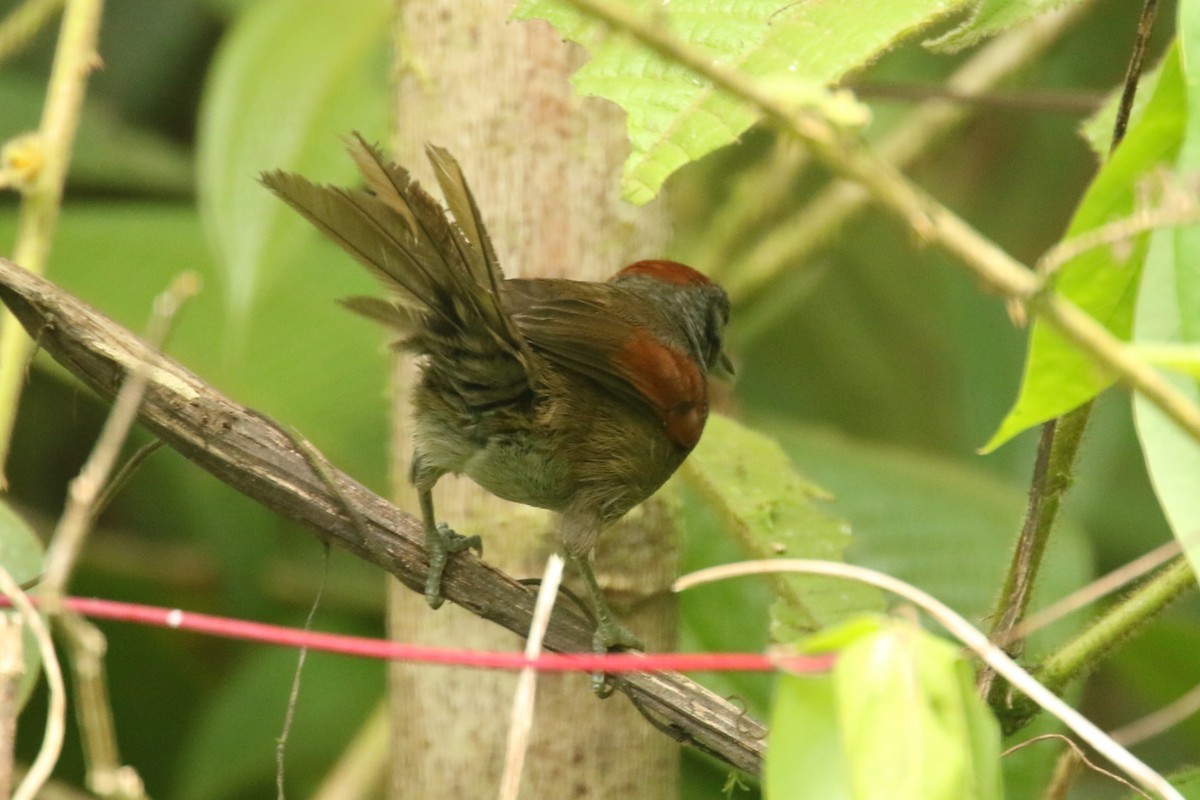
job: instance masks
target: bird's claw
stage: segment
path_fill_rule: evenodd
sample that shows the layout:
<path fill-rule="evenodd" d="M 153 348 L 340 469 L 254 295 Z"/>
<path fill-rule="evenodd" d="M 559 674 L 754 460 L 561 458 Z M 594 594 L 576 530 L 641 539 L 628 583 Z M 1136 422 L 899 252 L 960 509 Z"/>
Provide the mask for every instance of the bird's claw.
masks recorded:
<path fill-rule="evenodd" d="M 445 523 L 438 523 L 437 531 L 442 540 L 446 552 L 451 554 L 470 549 L 474 550 L 478 556 L 482 556 L 482 541 L 480 535 L 465 536 L 457 533 Z"/>
<path fill-rule="evenodd" d="M 442 605 L 445 599 L 441 590 L 443 572 L 449 555 L 462 552 L 469 549 L 475 550 L 478 555 L 482 555 L 482 541 L 479 535 L 465 536 L 457 533 L 444 523 L 439 523 L 426 537 L 429 565 L 425 589 L 425 598 L 430 608 L 437 609 Z"/>
<path fill-rule="evenodd" d="M 599 622 L 593 637 L 593 651 L 599 655 L 606 654 L 615 650 L 644 650 L 642 642 L 629 629 L 612 619 L 608 618 Z M 608 674 L 601 672 L 594 672 L 591 677 L 592 691 L 601 699 L 609 697 L 615 689 Z"/>

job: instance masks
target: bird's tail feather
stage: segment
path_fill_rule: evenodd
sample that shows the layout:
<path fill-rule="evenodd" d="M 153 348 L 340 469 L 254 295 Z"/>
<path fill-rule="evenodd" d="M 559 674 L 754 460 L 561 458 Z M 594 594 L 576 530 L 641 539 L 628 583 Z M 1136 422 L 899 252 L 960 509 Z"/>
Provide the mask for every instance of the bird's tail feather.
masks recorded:
<path fill-rule="evenodd" d="M 431 335 L 455 340 L 459 344 L 483 351 L 500 349 L 528 365 L 528 347 L 501 303 L 500 290 L 504 278 L 476 205 L 459 166 L 446 150 L 429 145 L 427 151 L 453 218 L 404 169 L 385 160 L 379 150 L 354 133 L 347 146 L 366 182 L 368 191 L 315 184 L 298 175 L 276 170 L 262 174 L 261 182 L 368 269 L 390 291 L 391 302 L 352 297 L 345 303 L 351 310 L 398 329 L 409 336 Z"/>

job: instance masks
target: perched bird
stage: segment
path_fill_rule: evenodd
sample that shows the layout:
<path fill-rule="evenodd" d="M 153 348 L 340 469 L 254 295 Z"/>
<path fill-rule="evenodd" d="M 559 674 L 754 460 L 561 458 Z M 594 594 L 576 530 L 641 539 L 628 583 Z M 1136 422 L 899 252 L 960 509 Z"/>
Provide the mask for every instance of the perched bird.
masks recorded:
<path fill-rule="evenodd" d="M 498 497 L 560 513 L 562 546 L 585 580 L 597 621 L 596 649 L 640 645 L 610 612 L 588 562 L 599 533 L 657 490 L 698 443 L 708 414 L 707 376 L 733 373 L 721 342 L 731 306 L 724 290 L 695 270 L 673 261 L 651 260 L 630 264 L 604 283 L 555 279 L 505 279 L 472 195 L 456 161 L 442 148 L 426 146 L 450 214 L 400 168 L 355 134 L 347 145 L 367 184 L 367 191 L 318 185 L 281 170 L 265 173 L 260 180 L 381 280 L 390 298 L 349 298 L 347 307 L 399 331 L 398 346 L 419 356 L 420 380 L 412 393 L 415 427 L 411 480 L 419 496 L 429 560 L 426 599 L 434 609 L 442 603 L 441 576 L 448 555 L 479 544 L 479 537 L 464 537 L 437 523 L 430 491 L 442 475 L 461 472 Z"/>

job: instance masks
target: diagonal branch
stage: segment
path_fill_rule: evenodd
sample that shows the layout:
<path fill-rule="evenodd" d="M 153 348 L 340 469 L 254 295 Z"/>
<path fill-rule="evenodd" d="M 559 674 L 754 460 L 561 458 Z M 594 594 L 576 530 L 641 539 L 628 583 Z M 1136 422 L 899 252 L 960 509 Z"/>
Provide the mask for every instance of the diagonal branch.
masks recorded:
<path fill-rule="evenodd" d="M 140 423 L 186 457 L 237 490 L 283 516 L 313 529 L 318 537 L 386 570 L 411 590 L 423 593 L 427 566 L 421 522 L 333 468 L 313 469 L 314 449 L 268 419 L 228 399 L 179 364 L 155 352 L 133 334 L 48 281 L 0 257 L 0 297 L 42 349 L 97 392 L 111 398 L 133 365 L 148 362 L 148 386 L 139 414 Z M 760 773 L 766 729 L 733 705 L 676 672 L 617 675 L 611 679 L 656 725 L 681 741 L 754 775 Z M 535 592 L 475 557 L 464 553 L 450 559 L 443 581 L 443 594 L 470 612 L 523 635 L 529 630 Z M 545 648 L 560 652 L 591 652 L 592 623 L 566 609 L 557 608 L 545 636 Z"/>

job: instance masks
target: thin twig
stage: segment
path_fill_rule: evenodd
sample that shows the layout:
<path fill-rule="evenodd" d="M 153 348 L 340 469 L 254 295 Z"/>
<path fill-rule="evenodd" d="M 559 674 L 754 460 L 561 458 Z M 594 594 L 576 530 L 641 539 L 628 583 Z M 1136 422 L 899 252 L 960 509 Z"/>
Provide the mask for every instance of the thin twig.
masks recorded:
<path fill-rule="evenodd" d="M 1115 150 L 1124 137 L 1131 114 L 1140 77 L 1144 67 L 1145 58 L 1157 11 L 1158 0 L 1144 0 L 1137 28 L 1134 45 L 1124 80 L 1124 86 L 1115 121 L 1110 151 Z"/>
<path fill-rule="evenodd" d="M 1103 768 L 1088 759 L 1082 748 L 1072 739 L 1061 734 L 1049 733 L 1036 736 L 1013 745 L 1000 754 L 1002 758 L 1036 743 L 1053 740 L 1062 741 L 1084 765 L 1095 772 L 1109 778 L 1114 781 L 1150 800 L 1150 796 L 1143 790 L 1118 774 Z"/>
<path fill-rule="evenodd" d="M 139 405 L 149 382 L 149 365 L 134 362 L 122 384 L 111 411 L 86 463 L 69 487 L 67 503 L 49 544 L 41 589 L 48 611 L 58 617 L 70 653 L 89 788 L 103 796 L 144 797 L 144 785 L 134 769 L 121 763 L 104 665 L 105 641 L 102 633 L 91 623 L 61 607 L 62 597 L 96 516 L 98 502 L 138 412 Z M 192 272 L 183 274 L 155 300 L 147 334 L 154 350 L 162 346 L 179 306 L 198 290 L 198 280 Z"/>
<path fill-rule="evenodd" d="M 24 673 L 24 654 L 21 614 L 0 610 L 0 798 L 10 798 L 13 777 L 15 738 L 21 680 Z"/>
<path fill-rule="evenodd" d="M 136 417 L 140 403 L 149 381 L 148 364 L 133 364 L 89 457 L 79 474 L 70 484 L 67 505 L 48 545 L 42 591 L 47 598 L 62 596 L 86 538 L 96 502 L 100 496 Z M 161 349 L 179 306 L 199 290 L 198 277 L 193 273 L 184 273 L 173 281 L 171 286 L 156 298 L 146 336 L 149 344 L 156 350 Z"/>
<path fill-rule="evenodd" d="M 1059 242 L 1046 251 L 1037 263 L 1036 268 L 1041 274 L 1051 274 L 1082 253 L 1101 247 L 1126 244 L 1142 234 L 1165 228 L 1196 224 L 1200 219 L 1200 206 L 1193 195 L 1181 194 L 1162 207 L 1138 209 L 1130 216 L 1112 221 L 1074 237 Z"/>
<path fill-rule="evenodd" d="M 719 278 L 738 306 L 756 297 L 767 287 L 773 285 L 782 272 L 810 261 L 815 251 L 827 243 L 854 216 L 869 206 L 871 195 L 858 184 L 842 181 L 828 186 L 807 203 L 805 209 L 786 224 L 774 226 L 770 232 L 751 246 L 742 248 L 740 257 L 708 265 L 713 275 Z M 966 93 L 981 93 L 1011 75 L 1049 48 L 1093 5 L 1087 1 L 1072 3 L 1042 15 L 992 40 L 967 59 L 944 83 L 948 91 Z M 906 166 L 928 152 L 971 116 L 972 108 L 932 99 L 910 113 L 875 145 L 880 157 L 898 168 Z M 774 206 L 784 203 L 785 197 L 768 197 L 761 201 Z M 732 223 L 720 220 L 712 226 L 715 231 Z M 738 214 L 736 207 L 721 214 Z"/>
<path fill-rule="evenodd" d="M 1182 547 L 1179 541 L 1173 539 L 1156 548 L 1023 619 L 1013 630 L 1011 635 L 1016 638 L 1024 638 L 1070 614 L 1097 601 L 1158 568 L 1181 553 Z M 996 642 L 1003 646 L 1005 642 Z"/>
<path fill-rule="evenodd" d="M 865 583 L 900 596 L 922 609 L 956 638 L 974 652 L 1012 685 L 1062 722 L 1099 753 L 1145 788 L 1169 800 L 1183 800 L 1183 796 L 1161 776 L 1035 679 L 958 613 L 923 591 L 894 577 L 862 567 L 841 563 L 799 559 L 777 559 L 736 563 L 701 570 L 682 577 L 676 581 L 673 588 L 679 591 L 717 580 L 776 572 L 788 572 L 831 576 Z"/>
<path fill-rule="evenodd" d="M 24 49 L 58 11 L 63 6 L 64 0 L 25 0 L 0 21 L 0 63 Z"/>
<path fill-rule="evenodd" d="M 37 275 L 44 271 L 60 208 L 64 184 L 89 74 L 98 62 L 96 48 L 103 0 L 70 0 L 63 17 L 37 140 L 41 150 L 41 168 L 22 200 L 13 253 L 14 260 Z M 0 491 L 6 486 L 5 469 L 25 371 L 32 349 L 32 343 L 8 312 L 0 310 Z"/>
<path fill-rule="evenodd" d="M 284 721 L 280 735 L 277 740 L 275 754 L 277 800 L 285 800 L 285 763 L 286 747 L 293 724 L 301 686 L 301 679 L 308 652 L 308 646 L 302 646 L 299 651 L 286 706 Z M 322 553 L 322 574 L 313 600 L 305 620 L 303 631 L 307 634 L 311 631 L 313 621 L 321 603 L 322 596 L 328 577 L 330 554 L 327 542 Z"/>
<path fill-rule="evenodd" d="M 66 694 L 60 665 L 47 626 L 24 592 L 7 571 L 0 564 L 0 592 L 10 600 L 32 632 L 38 645 L 49 694 L 47 721 L 44 731 L 42 744 L 34 761 L 10 800 L 35 800 L 41 788 L 49 778 L 60 755 L 65 732 Z"/>
<path fill-rule="evenodd" d="M 155 440 L 140 447 L 120 466 L 104 486 L 101 492 L 94 502 L 88 523 L 89 528 L 93 525 L 114 498 L 147 459 L 164 445 L 160 440 Z"/>
<path fill-rule="evenodd" d="M 145 797 L 144 785 L 139 774 L 133 767 L 121 763 L 105 665 L 107 643 L 102 631 L 81 615 L 67 610 L 56 613 L 52 618 L 63 639 L 67 653 L 67 663 L 71 671 L 77 720 L 82 742 L 88 789 L 99 797 L 126 800 Z"/>
<path fill-rule="evenodd" d="M 1111 650 L 1157 616 L 1182 593 L 1196 585 L 1195 574 L 1187 558 L 1178 557 L 1166 567 L 1092 622 L 1088 627 L 1048 656 L 1035 669 L 1042 682 L 1053 690 L 1059 691 L 1068 683 L 1085 675 Z M 1032 709 L 1022 708 L 1018 704 L 1012 710 L 1011 718 L 1004 720 L 1010 729 L 1028 719 Z"/>

